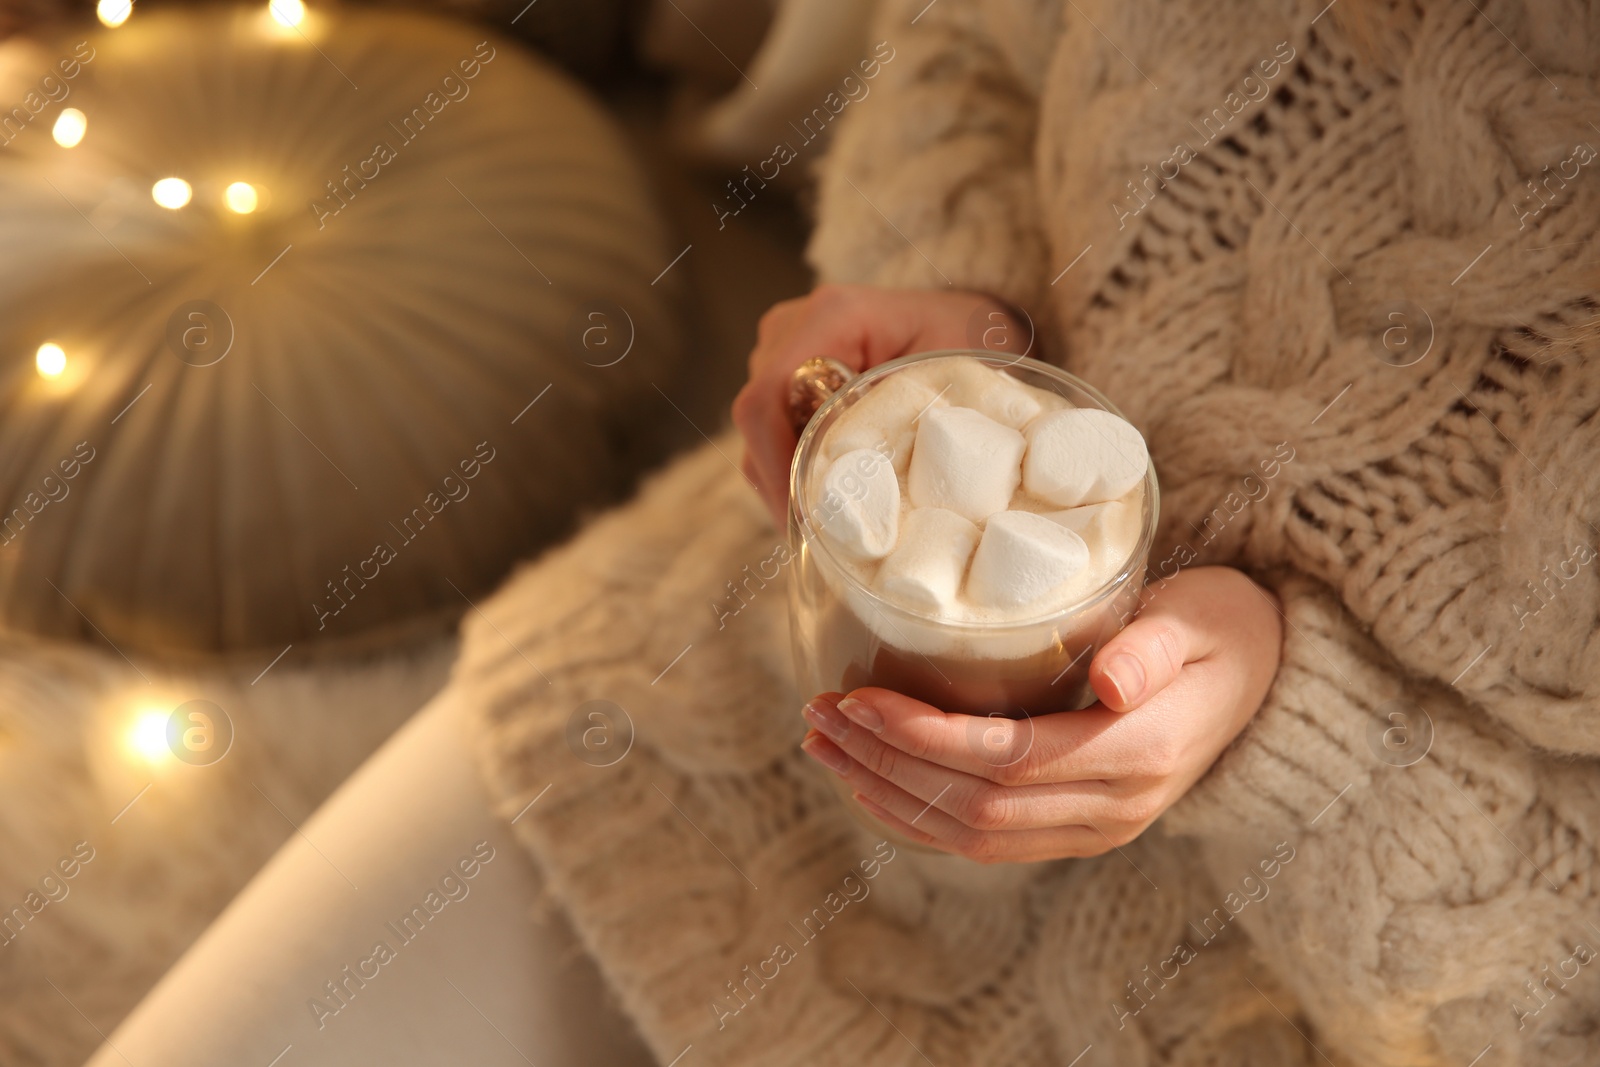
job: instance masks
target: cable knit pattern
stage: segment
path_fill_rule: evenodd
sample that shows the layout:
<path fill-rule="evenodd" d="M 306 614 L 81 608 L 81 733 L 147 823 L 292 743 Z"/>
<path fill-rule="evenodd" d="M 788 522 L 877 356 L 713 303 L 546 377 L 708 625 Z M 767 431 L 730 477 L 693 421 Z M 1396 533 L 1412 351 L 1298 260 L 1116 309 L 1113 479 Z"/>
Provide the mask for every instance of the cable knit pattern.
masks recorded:
<path fill-rule="evenodd" d="M 989 290 L 1031 311 L 1047 354 L 1105 389 L 1145 432 L 1163 482 L 1163 519 L 1152 567 L 1221 561 L 1245 568 L 1280 594 L 1286 617 L 1284 659 L 1262 711 L 1201 782 L 1137 843 L 1095 860 L 995 869 L 901 852 L 777 978 L 737 1000 L 734 986 L 875 847 L 793 750 L 803 731 L 788 672 L 780 575 L 719 629 L 716 604 L 778 541 L 720 442 L 676 464 L 634 503 L 514 580 L 469 628 L 459 674 L 485 708 L 485 764 L 511 815 L 551 787 L 517 826 L 660 1057 L 733 1064 L 1313 1064 L 1433 1065 L 1500 1064 L 1592 1064 L 1600 1025 L 1600 716 L 1595 712 L 1600 374 L 1595 368 L 1600 209 L 1599 5 L 1572 3 L 1255 3 L 1208 9 L 1078 0 L 915 0 L 887 5 L 878 36 L 899 50 L 871 99 L 846 118 L 824 174 L 813 258 L 825 279 Z M 587 767 L 562 740 L 580 703 L 611 699 L 633 716 L 634 747 L 612 768 Z M 1383 744 L 1397 729 L 1413 743 L 1403 760 Z"/>

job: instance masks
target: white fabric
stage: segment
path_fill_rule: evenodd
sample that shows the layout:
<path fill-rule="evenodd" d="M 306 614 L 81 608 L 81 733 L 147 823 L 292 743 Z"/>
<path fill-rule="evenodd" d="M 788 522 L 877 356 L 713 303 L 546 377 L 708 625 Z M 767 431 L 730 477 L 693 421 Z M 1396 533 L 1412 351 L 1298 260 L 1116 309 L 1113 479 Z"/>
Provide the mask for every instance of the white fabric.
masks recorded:
<path fill-rule="evenodd" d="M 92 1058 L 89 1067 L 191 1067 L 282 1062 L 283 1067 L 383 1064 L 389 1067 L 439 1064 L 640 1067 L 653 1062 L 633 1037 L 631 1026 L 611 1009 L 600 978 L 558 913 L 532 914 L 543 889 L 534 866 L 490 807 L 470 761 L 459 704 L 448 688 L 356 773 L 298 832 Z M 478 865 L 474 877 L 451 882 L 451 899 L 405 944 L 390 928 L 475 847 L 490 859 Z M 379 938 L 396 947 L 395 957 L 362 986 L 347 982 L 352 994 L 336 1014 L 319 1016 L 308 1004 L 315 996 L 336 1007 L 323 985 L 371 955 Z M 540 817 L 536 806 L 523 819 Z"/>

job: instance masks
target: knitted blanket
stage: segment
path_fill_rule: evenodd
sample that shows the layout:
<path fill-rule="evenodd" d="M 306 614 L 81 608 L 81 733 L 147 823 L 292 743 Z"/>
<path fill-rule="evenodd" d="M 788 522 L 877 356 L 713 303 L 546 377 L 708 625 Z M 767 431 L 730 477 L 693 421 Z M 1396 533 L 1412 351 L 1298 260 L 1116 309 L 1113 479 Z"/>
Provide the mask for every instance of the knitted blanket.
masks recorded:
<path fill-rule="evenodd" d="M 1600 10 L 1572 5 L 1354 3 L 1197 6 L 944 0 L 888 6 L 878 35 L 898 49 L 870 100 L 844 119 L 824 177 L 812 257 L 825 279 L 988 290 L 1032 312 L 1043 351 L 1103 388 L 1146 433 L 1165 491 L 1152 580 L 1199 561 L 1242 566 L 1280 594 L 1287 619 L 1282 665 L 1262 710 L 1201 782 L 1136 843 L 1096 859 L 994 869 L 896 850 L 853 821 L 794 747 L 804 732 L 789 672 L 780 540 L 734 467 L 738 444 L 723 437 L 675 464 L 630 504 L 514 578 L 468 627 L 458 676 L 482 710 L 484 767 L 551 886 L 664 1064 L 1356 1064 L 1589 1064 L 1600 1032 L 1600 737 L 1596 559 L 1600 381 L 1593 357 L 1600 184 L 1595 159 Z"/>

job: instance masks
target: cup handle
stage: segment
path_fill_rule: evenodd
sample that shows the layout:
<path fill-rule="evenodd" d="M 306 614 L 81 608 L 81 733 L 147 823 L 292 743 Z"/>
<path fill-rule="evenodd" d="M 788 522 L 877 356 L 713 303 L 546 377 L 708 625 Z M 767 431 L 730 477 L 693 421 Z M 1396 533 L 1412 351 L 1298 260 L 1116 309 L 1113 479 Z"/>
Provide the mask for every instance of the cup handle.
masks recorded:
<path fill-rule="evenodd" d="M 819 357 L 806 360 L 791 375 L 787 396 L 787 410 L 791 425 L 798 437 L 817 410 L 835 393 L 856 376 L 856 372 L 837 360 Z"/>

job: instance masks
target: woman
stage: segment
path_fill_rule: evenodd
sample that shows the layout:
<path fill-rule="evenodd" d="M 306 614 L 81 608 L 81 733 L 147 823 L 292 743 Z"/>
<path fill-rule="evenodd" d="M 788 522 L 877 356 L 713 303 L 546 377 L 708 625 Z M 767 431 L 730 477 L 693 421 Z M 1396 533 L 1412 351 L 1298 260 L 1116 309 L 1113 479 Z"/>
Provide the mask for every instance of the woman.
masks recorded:
<path fill-rule="evenodd" d="M 1600 376 L 1591 368 L 1600 187 L 1593 170 L 1600 11 L 1575 4 L 1250 3 L 1224 7 L 912 0 L 882 12 L 875 92 L 842 116 L 823 178 L 812 258 L 827 285 L 768 314 L 735 415 L 749 450 L 742 472 L 717 440 L 508 586 L 468 627 L 455 695 L 478 711 L 490 788 L 659 1062 L 689 1064 L 1589 1063 L 1600 1019 L 1596 840 L 1600 837 L 1594 556 Z M 1164 490 L 1149 606 L 1093 664 L 1100 707 L 1041 720 L 1028 758 L 1000 776 L 963 758 L 960 720 L 886 691 L 815 695 L 789 689 L 779 513 L 793 438 L 780 416 L 789 371 L 819 354 L 865 367 L 906 351 L 988 342 L 1054 359 L 1102 389 L 1146 435 Z M 956 856 L 913 855 L 850 820 L 823 776 L 841 773 L 892 829 Z"/>
<path fill-rule="evenodd" d="M 497 744 L 488 761 L 509 812 L 549 783 L 567 799 L 523 833 L 658 1054 L 732 1062 L 1132 1063 L 1161 1062 L 1579 1063 L 1592 1053 L 1600 984 L 1586 979 L 1600 942 L 1593 875 L 1600 800 L 1594 558 L 1596 253 L 1600 182 L 1590 181 L 1599 14 L 1574 7 L 1260 3 L 1208 8 L 942 0 L 893 4 L 881 14 L 874 95 L 843 115 L 823 178 L 811 257 L 827 285 L 768 314 L 734 415 L 749 451 L 740 476 L 724 443 L 678 466 L 631 507 L 514 584 L 469 642 L 460 677 L 487 707 Z M 904 352 L 1001 340 L 1057 361 L 1103 390 L 1146 435 L 1164 488 L 1149 607 L 1094 663 L 1099 708 L 1037 721 L 1030 756 L 1001 775 L 968 756 L 963 721 L 891 693 L 785 694 L 779 532 L 751 505 L 750 483 L 777 516 L 794 441 L 780 410 L 789 372 L 812 355 L 868 366 Z M 794 764 L 794 705 L 810 702 L 805 750 L 874 804 L 888 829 L 984 862 L 1098 858 L 998 868 L 900 855 L 821 934 L 799 922 L 873 852 L 826 789 Z M 635 724 L 631 755 L 601 776 L 550 750 L 581 700 L 619 704 Z M 507 640 L 551 676 L 540 686 Z"/>

